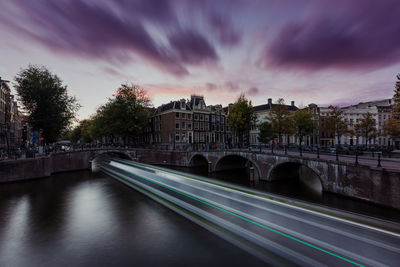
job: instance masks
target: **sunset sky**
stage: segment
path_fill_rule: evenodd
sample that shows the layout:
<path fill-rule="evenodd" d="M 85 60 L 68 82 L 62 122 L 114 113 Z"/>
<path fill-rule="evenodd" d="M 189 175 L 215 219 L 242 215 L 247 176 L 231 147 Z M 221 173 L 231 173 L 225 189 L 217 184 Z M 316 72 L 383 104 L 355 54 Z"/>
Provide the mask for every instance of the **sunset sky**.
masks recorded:
<path fill-rule="evenodd" d="M 287 103 L 294 99 L 297 105 L 306 105 L 312 102 L 323 105 L 330 104 L 342 105 L 392 97 L 396 73 L 400 73 L 400 0 L 269 0 L 259 1 L 243 0 L 211 1 L 189 0 L 35 0 L 2 0 L 0 20 L 0 77 L 11 81 L 19 70 L 31 64 L 44 65 L 60 77 L 83 106 L 79 112 L 79 118 L 85 118 L 94 112 L 98 106 L 106 101 L 121 83 L 130 82 L 143 87 L 147 90 L 155 106 L 177 99 L 188 98 L 194 93 L 205 95 L 207 104 L 229 104 L 242 92 L 256 104 L 266 103 L 268 98 L 284 97 Z"/>

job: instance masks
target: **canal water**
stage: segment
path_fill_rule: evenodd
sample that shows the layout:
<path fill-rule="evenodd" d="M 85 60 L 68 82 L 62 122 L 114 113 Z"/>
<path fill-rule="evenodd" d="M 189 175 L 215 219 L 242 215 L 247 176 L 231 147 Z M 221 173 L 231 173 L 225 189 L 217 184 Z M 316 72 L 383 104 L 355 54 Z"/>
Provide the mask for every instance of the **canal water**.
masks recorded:
<path fill-rule="evenodd" d="M 59 174 L 47 178 L 31 181 L 0 185 L 0 266 L 10 267 L 15 266 L 259 266 L 264 265 L 258 259 L 154 201 L 104 174 L 85 171 Z"/>
<path fill-rule="evenodd" d="M 264 264 L 256 258 L 154 201 L 104 174 L 81 171 L 53 175 L 48 178 L 30 181 L 0 185 L 0 266 L 260 266 Z M 336 195 L 317 192 L 310 189 L 298 181 L 290 181 L 270 183 L 261 183 L 255 187 L 251 185 L 245 172 L 236 170 L 214 173 L 212 178 L 315 203 L 322 205 L 400 222 L 400 213 L 394 210 Z M 207 170 L 203 168 L 178 168 L 173 169 L 208 176 Z"/>

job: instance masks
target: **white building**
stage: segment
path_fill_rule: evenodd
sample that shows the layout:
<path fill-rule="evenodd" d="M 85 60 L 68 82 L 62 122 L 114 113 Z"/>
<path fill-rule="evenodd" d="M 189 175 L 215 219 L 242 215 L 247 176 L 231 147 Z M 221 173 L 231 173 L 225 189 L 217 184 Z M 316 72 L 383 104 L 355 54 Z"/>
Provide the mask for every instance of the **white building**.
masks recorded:
<path fill-rule="evenodd" d="M 391 141 L 389 137 L 383 135 L 383 127 L 385 123 L 391 116 L 391 109 L 392 99 L 387 99 L 383 100 L 373 101 L 362 103 L 342 108 L 344 111 L 343 116 L 345 121 L 349 123 L 350 129 L 354 129 L 354 125 L 358 123 L 362 119 L 364 114 L 371 113 L 376 122 L 376 127 L 378 131 L 379 136 L 372 140 L 371 139 L 371 144 L 385 145 L 391 145 Z M 353 145 L 357 144 L 357 139 L 359 144 L 365 144 L 365 137 L 358 137 L 347 134 L 341 137 L 341 144 Z"/>

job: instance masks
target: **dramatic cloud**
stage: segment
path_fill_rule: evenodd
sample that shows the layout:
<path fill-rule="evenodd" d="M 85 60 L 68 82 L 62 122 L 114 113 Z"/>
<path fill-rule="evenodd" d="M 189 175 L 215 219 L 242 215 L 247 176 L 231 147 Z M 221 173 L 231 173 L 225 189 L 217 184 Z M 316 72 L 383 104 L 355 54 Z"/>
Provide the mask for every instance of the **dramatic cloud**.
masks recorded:
<path fill-rule="evenodd" d="M 219 15 L 215 13 L 211 13 L 210 16 L 209 20 L 211 28 L 215 31 L 220 42 L 225 45 L 229 46 L 233 45 L 237 45 L 240 41 L 242 36 L 239 33 L 233 26 L 231 20 L 226 16 Z"/>
<path fill-rule="evenodd" d="M 171 36 L 169 40 L 171 45 L 174 49 L 178 55 L 178 58 L 183 62 L 190 64 L 198 64 L 205 61 L 209 61 L 214 62 L 218 60 L 216 52 L 209 42 L 200 34 L 198 32 L 186 30 L 178 33 Z"/>
<path fill-rule="evenodd" d="M 296 66 L 314 69 L 330 67 L 341 68 L 360 68 L 364 69 L 390 65 L 400 61 L 400 25 L 399 20 L 400 6 L 397 0 L 376 1 L 368 0 L 340 1 L 329 2 L 323 1 L 314 4 L 313 9 L 307 16 L 298 21 L 288 21 L 279 32 L 276 39 L 266 47 L 263 59 L 267 65 L 271 63 L 283 66 Z"/>
<path fill-rule="evenodd" d="M 210 92 L 215 91 L 217 89 L 217 85 L 213 83 L 206 83 L 206 90 Z"/>
<path fill-rule="evenodd" d="M 251 96 L 253 96 L 259 94 L 259 89 L 257 87 L 253 87 L 249 89 L 248 89 L 246 93 Z"/>
<path fill-rule="evenodd" d="M 115 64 L 131 62 L 132 57 L 139 56 L 158 68 L 175 75 L 180 76 L 189 74 L 185 64 L 196 65 L 205 62 L 217 63 L 218 56 L 212 44 L 200 33 L 194 29 L 183 30 L 176 18 L 175 10 L 168 1 L 161 0 L 121 1 L 110 2 L 106 1 L 88 1 L 80 0 L 68 1 L 64 0 L 56 1 L 45 0 L 41 1 L 28 1 L 17 0 L 6 2 L 3 6 L 3 14 L 0 22 L 14 32 L 40 43 L 53 51 L 71 54 L 92 59 L 102 59 Z M 174 34 L 170 34 L 171 26 L 174 30 Z M 155 25 L 150 32 L 151 25 Z"/>

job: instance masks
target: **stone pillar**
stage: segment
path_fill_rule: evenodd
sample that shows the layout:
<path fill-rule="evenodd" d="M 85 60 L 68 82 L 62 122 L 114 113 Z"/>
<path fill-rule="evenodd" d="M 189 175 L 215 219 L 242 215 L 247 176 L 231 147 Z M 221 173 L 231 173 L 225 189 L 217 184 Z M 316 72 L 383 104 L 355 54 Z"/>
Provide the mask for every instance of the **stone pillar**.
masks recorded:
<path fill-rule="evenodd" d="M 212 173 L 212 162 L 210 161 L 208 161 L 208 173 Z"/>
<path fill-rule="evenodd" d="M 254 167 L 253 166 L 249 168 L 249 170 L 250 182 L 253 183 L 255 182 Z"/>

